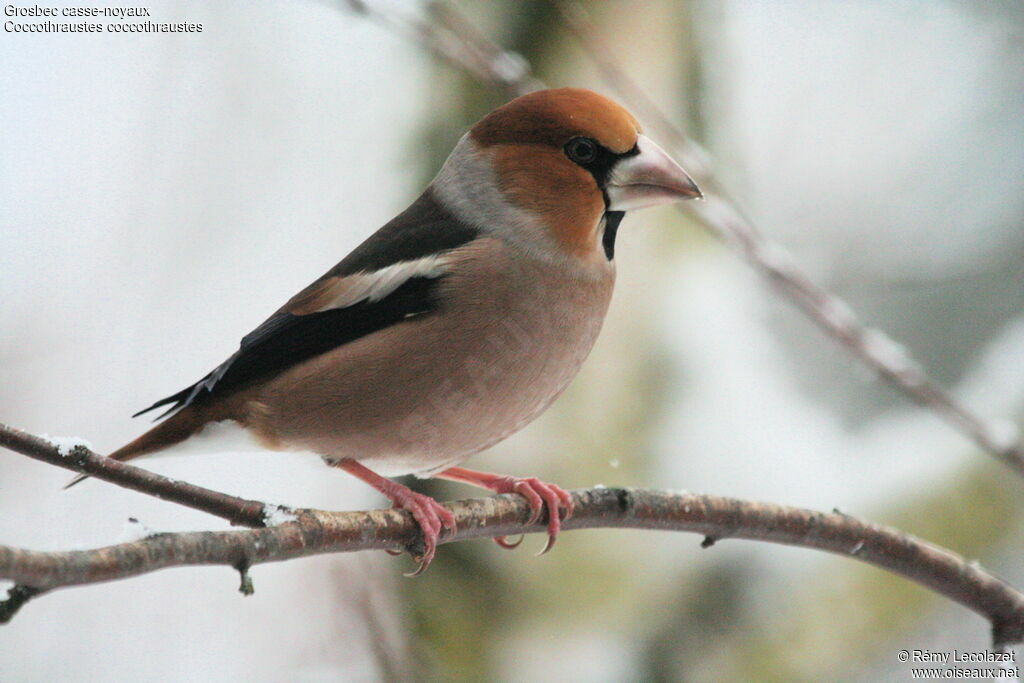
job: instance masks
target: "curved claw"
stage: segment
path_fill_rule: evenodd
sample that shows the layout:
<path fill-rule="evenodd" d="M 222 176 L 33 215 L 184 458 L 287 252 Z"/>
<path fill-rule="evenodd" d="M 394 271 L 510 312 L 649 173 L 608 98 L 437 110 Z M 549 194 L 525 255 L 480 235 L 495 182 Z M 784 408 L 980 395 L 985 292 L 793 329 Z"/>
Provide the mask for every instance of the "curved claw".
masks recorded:
<path fill-rule="evenodd" d="M 526 524 L 534 524 L 540 519 L 542 512 L 546 509 L 548 516 L 548 539 L 543 549 L 539 552 L 538 556 L 547 553 L 554 545 L 561 528 L 560 509 L 565 508 L 565 520 L 572 515 L 574 507 L 571 497 L 566 491 L 555 485 L 546 483 L 532 477 L 520 479 L 510 478 L 503 492 L 515 492 L 527 499 L 531 509 L 531 515 Z"/>
<path fill-rule="evenodd" d="M 549 552 L 554 545 L 557 539 L 557 535 L 549 534 L 547 540 L 544 547 L 535 556 L 539 557 Z"/>
<path fill-rule="evenodd" d="M 525 534 L 520 534 L 518 539 L 514 542 L 507 541 L 507 536 L 501 536 L 493 537 L 492 540 L 500 547 L 507 550 L 513 550 L 519 547 L 525 537 Z"/>
<path fill-rule="evenodd" d="M 432 560 L 432 556 L 429 560 L 424 556 L 421 560 L 416 570 L 412 572 L 403 572 L 403 576 L 407 577 L 412 578 L 419 576 L 425 572 L 429 565 Z"/>
<path fill-rule="evenodd" d="M 547 524 L 548 540 L 540 555 L 548 552 L 554 544 L 561 527 L 560 508 L 565 508 L 564 519 L 571 518 L 574 508 L 573 502 L 569 493 L 556 485 L 546 483 L 534 478 L 519 478 L 476 471 L 458 467 L 452 467 L 435 474 L 439 477 L 471 484 L 485 488 L 500 494 L 511 493 L 519 494 L 527 500 L 530 510 L 530 516 L 527 521 L 528 526 L 536 523 L 546 509 L 548 516 Z M 493 538 L 498 545 L 504 548 L 513 548 L 518 546 L 522 539 L 514 544 L 508 543 L 505 536 Z"/>
<path fill-rule="evenodd" d="M 453 514 L 431 497 L 407 490 L 395 498 L 395 505 L 404 509 L 411 513 L 420 527 L 424 545 L 424 553 L 418 558 L 420 566 L 413 572 L 404 575 L 411 577 L 419 576 L 426 570 L 435 556 L 438 539 L 443 528 L 448 528 L 454 533 L 456 529 L 456 523 Z"/>

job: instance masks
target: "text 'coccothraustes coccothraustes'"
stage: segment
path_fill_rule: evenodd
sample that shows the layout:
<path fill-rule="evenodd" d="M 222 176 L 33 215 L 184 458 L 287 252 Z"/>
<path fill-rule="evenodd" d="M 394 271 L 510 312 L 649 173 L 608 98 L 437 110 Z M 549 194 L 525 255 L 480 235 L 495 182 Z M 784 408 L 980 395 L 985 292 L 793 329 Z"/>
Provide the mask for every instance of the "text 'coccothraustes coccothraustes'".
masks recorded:
<path fill-rule="evenodd" d="M 595 341 L 608 308 L 615 276 L 614 249 L 617 230 L 625 211 L 701 196 L 692 178 L 642 132 L 627 110 L 588 90 L 566 88 L 533 92 L 492 111 L 462 137 L 434 180 L 410 206 L 242 339 L 239 350 L 198 382 L 142 411 L 170 405 L 164 421 L 109 456 L 122 461 L 205 441 L 198 437 L 230 425 L 268 449 L 313 451 L 330 464 L 360 478 L 412 514 L 422 530 L 424 546 L 418 573 L 431 562 L 442 528 L 455 529 L 453 515 L 434 500 L 384 477 L 410 473 L 450 479 L 526 497 L 537 520 L 546 509 L 550 548 L 560 529 L 560 507 L 571 516 L 572 500 L 562 488 L 536 480 L 476 472 L 457 466 L 470 456 L 506 438 L 540 415 L 573 379 Z"/>

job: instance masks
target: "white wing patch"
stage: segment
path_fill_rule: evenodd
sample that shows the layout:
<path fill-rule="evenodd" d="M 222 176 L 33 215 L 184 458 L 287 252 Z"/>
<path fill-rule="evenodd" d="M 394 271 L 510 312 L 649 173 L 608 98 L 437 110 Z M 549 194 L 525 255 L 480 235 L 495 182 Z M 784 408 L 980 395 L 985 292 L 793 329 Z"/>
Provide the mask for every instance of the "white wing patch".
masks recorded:
<path fill-rule="evenodd" d="M 400 262 L 376 271 L 355 273 L 340 279 L 332 288 L 334 292 L 330 299 L 315 311 L 320 312 L 336 308 L 343 308 L 364 301 L 374 302 L 382 300 L 410 279 L 415 277 L 438 278 L 446 272 L 449 261 L 446 255 L 432 255 L 417 260 Z"/>

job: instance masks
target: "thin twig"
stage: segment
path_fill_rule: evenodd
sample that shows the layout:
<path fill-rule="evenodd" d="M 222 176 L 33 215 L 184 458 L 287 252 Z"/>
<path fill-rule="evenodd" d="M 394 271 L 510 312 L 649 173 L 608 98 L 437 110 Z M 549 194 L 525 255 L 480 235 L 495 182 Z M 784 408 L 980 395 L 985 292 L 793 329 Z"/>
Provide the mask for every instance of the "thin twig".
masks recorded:
<path fill-rule="evenodd" d="M 695 213 L 706 227 L 738 248 L 749 263 L 780 293 L 792 302 L 823 330 L 915 402 L 932 411 L 983 449 L 1001 460 L 1019 474 L 1024 476 L 1024 446 L 1012 425 L 1004 427 L 974 413 L 933 380 L 905 349 L 883 332 L 863 325 L 848 304 L 812 281 L 783 247 L 766 238 L 721 190 L 711 171 L 708 153 L 685 135 L 618 64 L 610 46 L 590 20 L 581 4 L 573 0 L 556 0 L 556 4 L 568 28 L 578 39 L 611 86 L 632 106 L 636 106 L 662 137 L 668 140 L 677 157 L 705 189 L 706 203 L 688 203 L 679 210 Z"/>
<path fill-rule="evenodd" d="M 86 474 L 134 490 L 226 519 L 234 525 L 257 527 L 265 526 L 266 509 L 263 503 L 236 497 L 159 475 L 144 469 L 114 460 L 95 453 L 82 444 L 69 449 L 60 448 L 45 439 L 4 424 L 0 423 L 0 445 L 40 461 L 76 472 Z"/>
<path fill-rule="evenodd" d="M 990 621 L 996 648 L 1024 640 L 1024 595 L 1003 581 L 952 552 L 890 528 L 863 522 L 848 516 L 726 498 L 646 490 L 598 488 L 573 492 L 577 513 L 562 526 L 566 529 L 609 527 L 691 531 L 705 536 L 705 546 L 726 538 L 744 538 L 818 549 L 854 558 L 901 575 L 970 608 Z M 0 546 L 0 576 L 18 583 L 0 606 L 0 616 L 8 619 L 30 599 L 59 587 L 122 579 L 168 567 L 220 564 L 233 567 L 245 576 L 252 565 L 323 553 L 376 549 L 415 548 L 420 541 L 419 530 L 409 513 L 397 510 L 339 513 L 300 509 L 294 522 L 249 530 L 157 534 L 135 542 L 91 550 L 50 553 Z M 98 455 L 81 445 L 66 451 L 33 435 L 0 424 L 0 444 L 33 458 L 254 527 L 265 527 L 266 505 L 176 481 Z M 442 537 L 442 542 L 544 531 L 544 519 L 527 526 L 530 509 L 519 496 L 498 496 L 448 504 L 458 522 L 459 532 Z M 839 315 L 823 315 L 821 294 L 757 238 L 744 246 L 745 253 L 765 252 L 751 260 L 809 313 L 816 311 L 825 322 Z M 448 47 L 437 52 L 456 64 L 475 59 L 475 69 L 489 75 L 486 82 L 499 83 L 516 92 L 532 86 L 524 73 L 501 72 L 502 54 L 515 57 L 494 48 L 455 49 L 459 38 L 471 33 L 450 30 L 443 35 Z M 753 232 L 728 201 L 716 197 L 703 208 L 707 223 L 723 234 L 748 238 Z M 875 359 L 874 366 L 899 385 L 916 387 L 913 397 L 934 409 L 943 402 L 928 385 L 915 382 L 915 375 Z M 949 400 L 956 422 L 984 445 L 985 424 Z M 413 21 L 418 41 L 439 40 L 426 22 Z M 858 355 L 870 363 L 876 354 L 869 353 L 868 331 L 858 327 L 862 350 Z M 837 333 L 856 323 L 849 322 L 823 327 Z M 365 1 L 348 3 L 368 11 Z M 476 54 L 475 58 L 453 55 Z"/>
<path fill-rule="evenodd" d="M 1024 445 L 1012 423 L 1000 423 L 980 417 L 939 385 L 908 354 L 905 349 L 880 330 L 862 324 L 848 303 L 812 282 L 784 247 L 763 237 L 750 220 L 726 197 L 711 170 L 710 155 L 685 135 L 617 64 L 611 51 L 578 2 L 556 2 L 570 31 L 578 37 L 609 83 L 633 107 L 649 120 L 704 191 L 706 202 L 688 202 L 678 210 L 695 215 L 707 229 L 737 249 L 757 272 L 819 327 L 856 357 L 919 405 L 926 408 L 1020 475 L 1024 477 Z M 509 96 L 521 95 L 545 84 L 531 76 L 529 64 L 521 55 L 505 50 L 472 27 L 472 23 L 447 1 L 433 0 L 426 5 L 433 21 L 407 16 L 396 22 L 393 9 L 365 0 L 358 0 L 359 11 L 393 28 L 398 22 L 413 28 L 400 32 L 427 50 L 469 73 L 485 85 L 502 88 Z"/>
<path fill-rule="evenodd" d="M 42 552 L 0 546 L 0 578 L 17 582 L 7 601 L 0 603 L 0 623 L 9 619 L 30 599 L 55 588 L 121 579 L 173 566 L 226 565 L 240 572 L 246 589 L 249 568 L 257 564 L 325 553 L 380 549 L 406 549 L 416 555 L 422 542 L 418 527 L 408 512 L 394 509 L 357 512 L 292 511 L 296 520 L 265 528 L 267 505 L 169 479 L 98 455 L 81 445 L 67 453 L 40 437 L 0 424 L 0 444 L 36 459 L 257 528 L 249 530 L 157 534 L 135 542 L 84 551 Z M 595 488 L 573 492 L 577 512 L 562 525 L 564 529 L 611 527 L 689 531 L 705 536 L 704 547 L 726 538 L 742 538 L 818 549 L 850 557 L 892 571 L 968 607 L 990 620 L 998 647 L 1024 640 L 1024 595 L 977 565 L 949 551 L 888 527 L 867 523 L 849 516 L 713 496 L 634 489 Z M 528 524 L 531 511 L 522 496 L 506 495 L 447 504 L 457 519 L 458 533 L 443 535 L 441 542 L 545 531 L 545 519 Z"/>
<path fill-rule="evenodd" d="M 716 541 L 731 538 L 750 539 L 823 550 L 856 559 L 899 574 L 965 606 L 990 620 L 999 648 L 1024 639 L 1024 594 L 962 557 L 894 529 L 864 522 L 849 516 L 720 497 L 650 490 L 594 488 L 572 492 L 576 511 L 562 529 L 609 528 L 651 529 L 693 532 Z M 83 551 L 39 552 L 0 546 L 0 576 L 37 591 L 127 578 L 169 567 L 219 565 L 236 568 L 326 553 L 409 547 L 417 542 L 420 532 L 408 512 L 393 509 L 353 512 L 296 511 L 297 520 L 264 529 L 159 534 L 134 542 Z M 443 536 L 442 543 L 479 538 L 545 531 L 544 520 L 527 525 L 531 510 L 522 496 L 502 495 L 489 498 L 465 500 L 446 504 L 456 517 L 459 531 Z"/>
<path fill-rule="evenodd" d="M 414 42 L 422 48 L 446 61 L 467 70 L 473 77 L 489 86 L 502 89 L 508 96 L 513 97 L 543 87 L 541 83 L 531 76 L 529 64 L 522 56 L 498 49 L 480 39 L 482 35 L 476 34 L 477 40 L 464 39 L 460 34 L 463 30 L 468 34 L 475 31 L 470 23 L 461 21 L 461 17 L 446 6 L 436 3 L 427 3 L 427 10 L 436 21 L 427 20 L 393 6 L 382 8 L 377 3 L 366 0 L 341 0 L 343 4 L 355 12 L 373 20 L 397 34 Z"/>

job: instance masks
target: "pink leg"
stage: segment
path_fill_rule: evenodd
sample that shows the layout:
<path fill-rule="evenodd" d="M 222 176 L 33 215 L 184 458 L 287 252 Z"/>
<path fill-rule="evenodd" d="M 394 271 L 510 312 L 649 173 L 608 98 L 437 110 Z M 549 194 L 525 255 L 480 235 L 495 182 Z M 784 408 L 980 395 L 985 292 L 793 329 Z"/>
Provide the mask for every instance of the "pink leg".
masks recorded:
<path fill-rule="evenodd" d="M 548 541 L 540 554 L 544 554 L 553 547 L 560 529 L 559 507 L 565 507 L 565 520 L 573 514 L 573 503 L 570 495 L 560 487 L 542 482 L 535 478 L 519 478 L 503 475 L 492 474 L 454 467 L 442 471 L 433 476 L 478 486 L 499 493 L 518 493 L 528 500 L 532 514 L 527 524 L 536 523 L 545 507 L 548 513 Z M 514 544 L 508 543 L 504 537 L 496 537 L 494 541 L 501 546 L 509 549 L 517 547 L 521 540 Z"/>
<path fill-rule="evenodd" d="M 421 529 L 424 543 L 424 553 L 419 559 L 420 564 L 416 571 L 407 575 L 416 576 L 425 572 L 435 555 L 437 542 L 443 527 L 447 527 L 454 533 L 456 529 L 456 523 L 453 515 L 446 508 L 429 496 L 417 493 L 398 483 L 377 474 L 352 459 L 344 458 L 331 465 L 346 471 L 370 485 L 392 501 L 394 506 L 410 512 Z"/>

